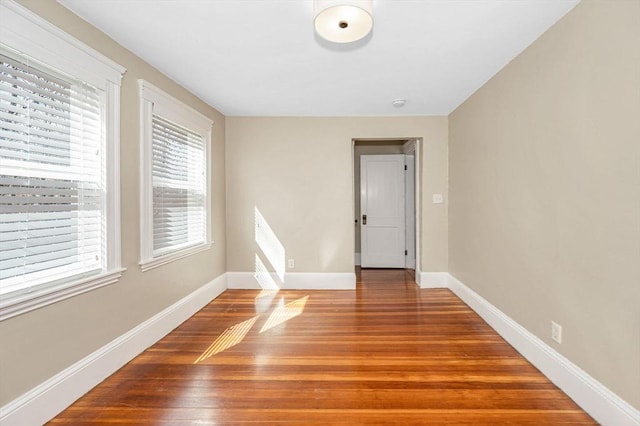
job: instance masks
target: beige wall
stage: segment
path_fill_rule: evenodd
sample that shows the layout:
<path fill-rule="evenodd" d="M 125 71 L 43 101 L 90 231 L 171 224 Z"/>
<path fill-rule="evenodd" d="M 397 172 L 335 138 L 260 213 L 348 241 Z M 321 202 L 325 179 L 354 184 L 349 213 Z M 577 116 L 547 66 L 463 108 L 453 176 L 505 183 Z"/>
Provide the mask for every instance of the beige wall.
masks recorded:
<path fill-rule="evenodd" d="M 355 253 L 360 253 L 361 242 L 360 223 L 360 155 L 367 155 L 403 154 L 403 147 L 404 141 L 395 142 L 393 141 L 357 141 L 354 147 L 354 233 Z M 355 223 L 355 219 L 358 219 L 358 223 Z"/>
<path fill-rule="evenodd" d="M 225 120 L 223 116 L 54 1 L 22 1 L 20 3 L 128 69 L 122 82 L 121 101 L 121 164 L 122 254 L 123 266 L 128 269 L 118 283 L 0 322 L 0 406 L 6 403 L 126 332 L 178 300 L 225 272 L 225 239 L 224 156 Z M 142 274 L 138 266 L 139 236 L 139 193 L 138 186 L 139 166 L 138 105 L 137 82 L 142 77 L 214 120 L 213 141 L 213 232 L 215 243 L 212 249 L 158 268 Z"/>
<path fill-rule="evenodd" d="M 228 271 L 247 272 L 254 270 L 254 258 L 258 248 L 254 240 L 254 208 L 258 208 L 286 249 L 286 257 L 296 259 L 295 272 L 350 272 L 354 270 L 354 229 L 353 161 L 352 139 L 382 138 L 391 139 L 416 137 L 423 138 L 421 184 L 425 194 L 446 193 L 447 177 L 447 117 L 405 117 L 401 118 L 365 117 L 358 118 L 230 117 L 227 121 L 227 238 L 228 242 L 227 267 Z M 422 214 L 422 271 L 447 271 L 447 204 L 430 204 L 430 196 L 423 197 Z"/>
<path fill-rule="evenodd" d="M 449 116 L 450 164 L 449 267 L 453 275 L 640 410 L 640 1 L 584 1 Z M 563 325 L 563 341 L 560 346 L 550 339 L 551 320 Z"/>

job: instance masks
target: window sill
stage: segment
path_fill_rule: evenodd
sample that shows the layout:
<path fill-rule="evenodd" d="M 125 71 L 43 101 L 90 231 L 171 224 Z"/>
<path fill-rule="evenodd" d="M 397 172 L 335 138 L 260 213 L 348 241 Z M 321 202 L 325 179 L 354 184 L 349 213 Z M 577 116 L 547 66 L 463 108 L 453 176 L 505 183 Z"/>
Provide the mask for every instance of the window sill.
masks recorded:
<path fill-rule="evenodd" d="M 210 249 L 212 244 L 210 243 L 207 243 L 187 248 L 158 257 L 153 259 L 142 261 L 139 264 L 142 272 L 144 272 L 169 263 L 192 255 L 206 250 Z"/>
<path fill-rule="evenodd" d="M 126 269 L 122 268 L 103 275 L 94 276 L 49 288 L 5 300 L 0 301 L 0 321 L 52 304 L 78 295 L 104 286 L 112 284 L 118 281 Z"/>

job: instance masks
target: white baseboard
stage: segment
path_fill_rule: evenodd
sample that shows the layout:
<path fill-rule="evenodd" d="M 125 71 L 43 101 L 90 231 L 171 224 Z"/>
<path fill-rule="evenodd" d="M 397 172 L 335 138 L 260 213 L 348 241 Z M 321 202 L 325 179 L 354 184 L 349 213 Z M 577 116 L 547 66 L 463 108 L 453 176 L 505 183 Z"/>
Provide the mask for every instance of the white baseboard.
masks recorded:
<path fill-rule="evenodd" d="M 0 426 L 6 426 L 43 424 L 58 414 L 87 392 L 123 366 L 136 356 L 170 332 L 227 289 L 226 273 L 222 275 L 170 306 L 134 328 L 11 402 L 0 408 Z"/>
<path fill-rule="evenodd" d="M 461 282 L 447 273 L 449 288 L 491 326 L 498 333 L 530 362 L 597 421 L 603 425 L 620 426 L 640 426 L 640 412 L 552 348 Z"/>
<path fill-rule="evenodd" d="M 420 272 L 416 274 L 419 277 L 417 281 L 421 289 L 422 288 L 449 288 L 449 279 L 450 275 L 446 272 Z"/>
<path fill-rule="evenodd" d="M 355 253 L 354 256 L 354 262 L 355 266 L 360 266 L 361 264 L 361 253 Z"/>
<path fill-rule="evenodd" d="M 285 273 L 284 282 L 278 285 L 279 289 L 302 290 L 354 290 L 356 287 L 356 280 L 355 273 Z M 228 284 L 228 289 L 262 289 L 253 272 L 227 272 Z M 280 283 L 280 279 L 274 274 L 272 274 L 273 282 Z"/>

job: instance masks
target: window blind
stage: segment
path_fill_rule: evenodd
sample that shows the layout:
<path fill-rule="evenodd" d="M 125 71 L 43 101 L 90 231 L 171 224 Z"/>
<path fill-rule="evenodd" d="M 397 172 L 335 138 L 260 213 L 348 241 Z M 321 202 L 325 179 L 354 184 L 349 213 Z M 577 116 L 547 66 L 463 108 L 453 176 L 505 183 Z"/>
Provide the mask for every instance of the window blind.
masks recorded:
<path fill-rule="evenodd" d="M 26 60 L 0 54 L 0 294 L 33 291 L 34 287 L 100 272 L 104 267 L 106 244 L 104 219 L 105 203 L 105 168 L 103 126 L 103 91 L 84 83 L 60 76 L 42 66 L 28 64 Z"/>
<path fill-rule="evenodd" d="M 205 153 L 203 137 L 198 134 L 154 114 L 152 120 L 152 148 L 153 222 L 153 255 L 158 256 L 193 245 L 204 243 L 206 239 L 205 178 Z"/>

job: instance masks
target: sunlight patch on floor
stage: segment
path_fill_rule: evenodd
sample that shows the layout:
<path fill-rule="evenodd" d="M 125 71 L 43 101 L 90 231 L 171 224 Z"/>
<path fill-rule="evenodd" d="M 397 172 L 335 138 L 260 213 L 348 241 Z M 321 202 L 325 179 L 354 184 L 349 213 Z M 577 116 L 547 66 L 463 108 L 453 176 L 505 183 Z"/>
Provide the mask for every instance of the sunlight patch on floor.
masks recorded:
<path fill-rule="evenodd" d="M 241 342 L 259 317 L 260 316 L 255 316 L 250 319 L 228 328 L 210 345 L 194 363 L 195 364 L 199 363 L 209 358 L 214 355 L 232 347 Z"/>
<path fill-rule="evenodd" d="M 304 308 L 310 296 L 305 296 L 305 297 L 295 300 L 283 306 L 276 307 L 272 312 L 260 331 L 262 333 L 287 321 L 301 314 L 304 310 Z"/>

